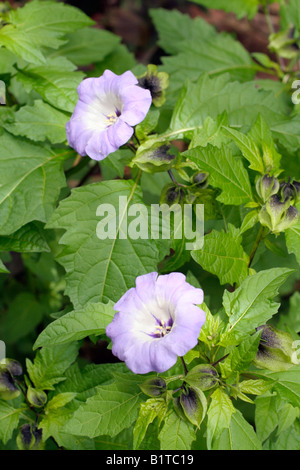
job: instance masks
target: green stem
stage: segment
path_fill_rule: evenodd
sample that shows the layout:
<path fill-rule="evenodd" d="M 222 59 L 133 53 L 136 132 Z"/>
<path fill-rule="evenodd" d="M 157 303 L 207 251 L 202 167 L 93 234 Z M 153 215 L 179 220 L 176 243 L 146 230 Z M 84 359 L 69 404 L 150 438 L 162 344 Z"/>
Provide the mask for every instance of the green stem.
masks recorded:
<path fill-rule="evenodd" d="M 257 237 L 252 248 L 249 258 L 248 268 L 250 268 L 250 267 L 255 256 L 257 250 L 260 243 L 263 238 L 264 231 L 264 227 L 262 226 L 261 226 L 258 232 Z"/>
<path fill-rule="evenodd" d="M 189 374 L 188 373 L 188 370 L 183 357 L 180 357 L 184 371 L 185 375 Z"/>

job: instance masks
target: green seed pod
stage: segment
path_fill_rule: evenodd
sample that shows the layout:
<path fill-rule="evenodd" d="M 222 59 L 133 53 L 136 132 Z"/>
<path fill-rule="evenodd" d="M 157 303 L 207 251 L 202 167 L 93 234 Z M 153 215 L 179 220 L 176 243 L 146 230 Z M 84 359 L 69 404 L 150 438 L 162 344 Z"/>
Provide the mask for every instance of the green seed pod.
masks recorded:
<path fill-rule="evenodd" d="M 185 196 L 185 193 L 183 189 L 174 183 L 169 183 L 163 188 L 160 199 L 160 204 L 169 204 L 167 205 L 171 206 L 174 204 L 180 204 Z"/>
<path fill-rule="evenodd" d="M 259 214 L 259 218 L 260 222 L 263 226 L 267 226 L 272 232 L 277 233 L 281 232 L 291 227 L 296 224 L 299 219 L 299 212 L 296 207 L 290 205 L 290 201 L 281 202 L 281 201 L 278 195 L 273 195 L 262 208 Z"/>
<path fill-rule="evenodd" d="M 204 189 L 208 186 L 208 182 L 209 174 L 205 172 L 200 172 L 202 173 L 198 173 L 193 176 L 193 183 L 197 185 L 198 188 Z"/>
<path fill-rule="evenodd" d="M 140 386 L 141 390 L 147 395 L 151 397 L 156 397 L 160 396 L 166 392 L 166 383 L 163 379 L 159 377 L 155 377 L 147 380 L 141 385 Z"/>
<path fill-rule="evenodd" d="M 152 97 L 152 101 L 155 106 L 159 107 L 163 105 L 166 99 L 165 96 L 165 91 L 169 84 L 169 75 L 165 72 L 158 72 L 157 66 L 150 63 L 147 67 L 147 72 L 138 78 L 138 85 L 141 87 L 150 91 Z"/>
<path fill-rule="evenodd" d="M 20 392 L 16 385 L 13 377 L 9 371 L 5 368 L 1 367 L 0 370 L 0 398 L 4 400 L 11 400 L 19 396 Z"/>
<path fill-rule="evenodd" d="M 47 395 L 44 391 L 35 389 L 32 387 L 28 387 L 26 396 L 29 403 L 33 406 L 37 408 L 41 408 L 42 407 L 46 404 L 47 400 Z"/>
<path fill-rule="evenodd" d="M 1 365 L 5 367 L 11 374 L 14 377 L 20 376 L 23 374 L 23 370 L 21 364 L 17 361 L 13 359 L 11 359 L 5 358 L 1 363 Z"/>
<path fill-rule="evenodd" d="M 258 352 L 254 361 L 254 364 L 259 368 L 263 368 L 274 371 L 284 371 L 289 369 L 294 364 L 293 359 L 293 351 L 294 353 L 293 344 L 294 340 L 290 334 L 280 330 L 270 325 L 263 325 L 257 329 L 262 331 Z"/>
<path fill-rule="evenodd" d="M 273 195 L 275 195 L 278 191 L 280 186 L 279 182 L 276 178 L 272 176 L 264 175 L 257 180 L 256 184 L 256 188 L 257 192 L 261 199 L 265 202 Z"/>
<path fill-rule="evenodd" d="M 42 429 L 38 429 L 35 425 L 33 425 L 26 423 L 20 429 L 18 435 L 16 439 L 17 445 L 19 450 L 42 450 L 44 446 L 42 442 Z"/>
<path fill-rule="evenodd" d="M 168 144 L 164 144 L 160 142 L 155 142 L 148 140 L 139 147 L 135 156 L 132 161 L 132 165 L 136 165 L 137 166 L 144 171 L 150 173 L 155 173 L 165 171 L 172 168 L 175 159 L 178 153 L 178 149 Z"/>
<path fill-rule="evenodd" d="M 209 390 L 215 386 L 218 382 L 218 373 L 214 367 L 209 364 L 200 364 L 191 369 L 186 376 L 185 380 L 188 384 L 197 388 L 203 391 Z"/>
<path fill-rule="evenodd" d="M 202 391 L 191 387 L 181 393 L 180 398 L 180 403 L 183 411 L 187 419 L 193 424 L 199 427 L 201 423 L 205 416 L 207 407 L 207 401 L 205 396 Z"/>

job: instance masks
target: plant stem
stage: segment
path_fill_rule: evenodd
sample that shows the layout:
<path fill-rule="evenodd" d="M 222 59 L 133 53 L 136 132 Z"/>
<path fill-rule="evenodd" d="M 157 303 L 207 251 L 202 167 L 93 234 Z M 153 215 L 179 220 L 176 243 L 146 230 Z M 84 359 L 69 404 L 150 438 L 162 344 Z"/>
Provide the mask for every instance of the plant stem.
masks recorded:
<path fill-rule="evenodd" d="M 248 269 L 251 265 L 261 240 L 262 240 L 264 231 L 264 227 L 262 226 L 261 226 L 258 232 L 257 237 L 255 241 L 249 257 Z"/>
<path fill-rule="evenodd" d="M 184 371 L 185 375 L 189 374 L 188 373 L 188 370 L 184 360 L 183 357 L 180 356 L 180 357 Z"/>
<path fill-rule="evenodd" d="M 214 367 L 220 362 L 227 358 L 229 355 L 229 353 L 227 354 L 226 355 L 222 357 L 211 365 Z"/>

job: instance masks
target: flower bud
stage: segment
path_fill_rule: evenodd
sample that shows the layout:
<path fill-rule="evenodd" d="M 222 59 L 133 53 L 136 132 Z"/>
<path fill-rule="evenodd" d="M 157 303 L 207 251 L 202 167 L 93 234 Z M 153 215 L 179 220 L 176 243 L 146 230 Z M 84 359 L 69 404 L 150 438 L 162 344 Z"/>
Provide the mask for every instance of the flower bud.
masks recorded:
<path fill-rule="evenodd" d="M 180 396 L 180 403 L 183 411 L 187 419 L 193 424 L 199 427 L 201 423 L 205 416 L 207 407 L 207 403 L 206 398 L 202 391 L 191 387 L 182 392 Z"/>
<path fill-rule="evenodd" d="M 281 202 L 278 195 L 273 195 L 262 208 L 259 214 L 259 219 L 262 225 L 268 227 L 272 232 L 277 233 L 285 230 L 296 224 L 299 218 L 299 213 L 296 207 L 290 205 L 289 201 Z"/>
<path fill-rule="evenodd" d="M 284 371 L 289 369 L 293 364 L 293 351 L 294 353 L 293 344 L 294 340 L 290 334 L 280 330 L 270 325 L 263 325 L 256 330 L 262 330 L 262 332 L 258 352 L 254 362 L 257 367 L 268 369 L 274 371 Z"/>
<path fill-rule="evenodd" d="M 46 393 L 42 390 L 38 390 L 33 388 L 34 387 L 29 386 L 27 390 L 27 392 L 26 396 L 29 403 L 33 406 L 37 408 L 43 407 L 47 401 L 47 397 Z"/>
<path fill-rule="evenodd" d="M 137 166 L 144 171 L 150 173 L 154 173 L 159 172 L 166 171 L 172 167 L 177 154 L 178 150 L 168 144 L 163 144 L 160 142 L 152 143 L 154 141 L 148 140 L 138 148 L 136 155 L 132 160 L 132 164 Z"/>
<path fill-rule="evenodd" d="M 150 63 L 147 67 L 147 72 L 138 78 L 138 85 L 142 88 L 148 89 L 150 92 L 152 97 L 152 101 L 155 106 L 159 107 L 163 105 L 166 99 L 165 96 L 165 90 L 169 84 L 169 75 L 164 72 L 158 72 L 157 66 Z"/>
<path fill-rule="evenodd" d="M 200 172 L 202 173 L 198 173 L 193 176 L 193 183 L 195 184 L 202 189 L 205 189 L 208 185 L 208 180 L 209 174 L 205 172 Z"/>
<path fill-rule="evenodd" d="M 13 359 L 4 358 L 6 359 L 2 360 L 0 364 L 6 368 L 11 374 L 14 377 L 20 376 L 23 374 L 23 370 L 21 364 L 17 361 Z"/>
<path fill-rule="evenodd" d="M 17 444 L 19 450 L 42 450 L 43 446 L 42 439 L 42 429 L 38 429 L 35 425 L 33 425 L 26 423 L 21 427 L 18 435 L 16 440 Z"/>
<path fill-rule="evenodd" d="M 15 383 L 14 380 L 13 376 L 11 374 L 8 369 L 7 369 L 2 366 L 0 366 L 0 398 L 4 400 L 11 400 L 19 396 L 20 392 Z"/>
<path fill-rule="evenodd" d="M 141 390 L 147 395 L 151 397 L 156 397 L 160 396 L 166 392 L 166 383 L 163 379 L 159 377 L 154 377 L 156 378 L 151 378 L 146 381 L 141 385 L 140 386 Z"/>
<path fill-rule="evenodd" d="M 185 377 L 185 381 L 189 384 L 203 391 L 209 390 L 215 386 L 218 382 L 218 373 L 214 367 L 209 364 L 200 364 L 191 369 Z"/>
<path fill-rule="evenodd" d="M 184 189 L 180 187 L 174 183 L 170 183 L 165 186 L 162 191 L 160 199 L 160 204 L 164 204 L 165 203 L 171 206 L 174 204 L 180 204 L 182 201 L 185 195 Z"/>
<path fill-rule="evenodd" d="M 280 186 L 280 190 L 281 198 L 283 202 L 288 201 L 292 201 L 290 200 L 294 199 L 295 193 L 295 189 L 293 185 L 289 182 L 287 183 L 285 183 Z"/>
<path fill-rule="evenodd" d="M 264 175 L 257 180 L 256 185 L 256 190 L 261 199 L 265 202 L 273 195 L 277 193 L 278 191 L 280 186 L 279 182 L 276 178 L 272 176 Z"/>

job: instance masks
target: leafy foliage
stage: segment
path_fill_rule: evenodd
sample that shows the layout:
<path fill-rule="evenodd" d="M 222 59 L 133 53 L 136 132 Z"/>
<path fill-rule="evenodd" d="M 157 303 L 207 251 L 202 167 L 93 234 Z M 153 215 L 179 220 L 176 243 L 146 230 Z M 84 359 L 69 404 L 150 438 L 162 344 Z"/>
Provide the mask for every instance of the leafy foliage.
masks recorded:
<path fill-rule="evenodd" d="M 5 342 L 7 358 L 3 358 L 0 342 L 0 449 L 22 448 L 24 427 L 31 430 L 29 448 L 108 450 L 295 450 L 300 448 L 300 312 L 300 240 L 299 103 L 295 102 L 299 57 L 300 9 L 297 0 L 280 3 L 280 31 L 270 31 L 270 51 L 275 54 L 249 53 L 233 35 L 220 32 L 201 18 L 159 8 L 149 10 L 163 56 L 159 66 L 152 65 L 146 71 L 117 35 L 97 27 L 82 11 L 60 2 L 33 0 L 16 9 L 7 4 L 0 7 L 0 275 L 1 297 L 0 340 Z M 175 271 L 185 273 L 189 283 L 204 290 L 202 309 L 206 316 L 197 345 L 166 372 L 136 375 L 113 356 L 106 329 L 116 314 L 115 304 L 135 283 L 137 276 L 153 272 L 168 274 Z M 137 125 L 130 141 L 99 163 L 79 156 L 68 145 L 65 129 L 78 99 L 77 87 L 85 77 L 97 77 L 107 69 L 119 74 L 131 69 L 139 80 L 151 71 L 155 86 L 161 87 L 145 120 Z M 175 202 L 182 208 L 188 204 L 196 214 L 198 205 L 204 204 L 204 220 L 192 235 L 199 235 L 201 244 L 188 249 L 187 220 L 179 225 L 174 214 L 167 237 L 160 222 L 168 221 L 166 214 L 152 216 L 153 204 Z M 268 16 L 268 2 L 232 0 L 192 0 L 205 8 L 214 8 L 252 19 L 260 6 Z"/>

